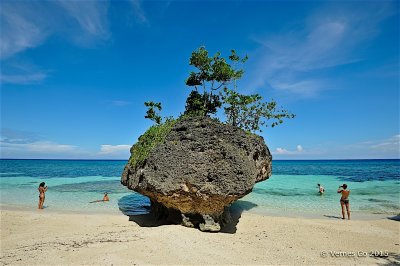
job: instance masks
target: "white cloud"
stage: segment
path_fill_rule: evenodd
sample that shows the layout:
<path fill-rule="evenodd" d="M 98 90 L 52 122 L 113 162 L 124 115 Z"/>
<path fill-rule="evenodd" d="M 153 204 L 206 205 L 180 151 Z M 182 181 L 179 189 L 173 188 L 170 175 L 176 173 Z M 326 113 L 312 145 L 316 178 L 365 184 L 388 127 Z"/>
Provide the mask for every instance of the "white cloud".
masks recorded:
<path fill-rule="evenodd" d="M 7 128 L 1 128 L 0 135 L 0 158 L 30 159 L 31 158 L 68 159 L 124 159 L 129 158 L 131 145 L 101 145 L 100 149 L 92 150 L 75 145 L 58 143 L 53 141 L 45 140 L 36 133 L 34 132 L 24 131 Z"/>
<path fill-rule="evenodd" d="M 275 159 L 342 159 L 400 159 L 400 134 L 398 134 L 384 139 L 370 140 L 350 144 L 330 143 L 315 143 L 313 147 L 309 147 L 305 150 L 301 145 L 297 145 L 296 150 L 289 150 L 282 148 L 278 148 L 274 151 L 272 153 Z"/>
<path fill-rule="evenodd" d="M 89 47 L 101 41 L 108 40 L 111 35 L 109 28 L 108 13 L 110 2 L 109 0 L 99 1 L 81 1 L 56 0 L 52 1 L 3 1 L 0 10 L 0 30 L 1 34 L 0 43 L 0 60 L 4 60 L 12 58 L 16 55 L 30 49 L 40 46 L 51 36 L 61 36 L 77 45 L 85 47 Z M 48 78 L 48 71 L 10 71 L 9 66 L 2 61 L 1 82 L 4 84 L 8 83 L 17 84 L 26 84 L 37 83 Z M 132 8 L 135 17 L 138 23 L 147 24 L 148 20 L 142 6 L 142 1 L 138 0 L 131 0 L 129 3 Z"/>
<path fill-rule="evenodd" d="M 374 37 L 379 33 L 378 24 L 387 17 L 393 14 L 393 6 L 389 1 L 382 3 L 370 3 L 356 7 L 344 3 L 338 8 L 328 5 L 310 16 L 294 28 L 280 34 L 254 39 L 261 45 L 252 57 L 258 58 L 253 63 L 248 87 L 257 89 L 268 86 L 280 92 L 298 97 L 309 98 L 316 97 L 323 90 L 329 89 L 330 80 L 325 80 L 314 74 L 314 71 L 356 62 L 363 59 L 352 56 L 355 50 L 366 41 Z"/>
<path fill-rule="evenodd" d="M 16 60 L 7 61 L 2 64 L 3 68 L 0 74 L 0 83 L 5 84 L 9 83 L 12 84 L 36 84 L 41 82 L 46 79 L 49 75 L 49 71 L 44 71 L 38 68 L 36 65 L 24 63 L 24 64 L 14 61 Z"/>
<path fill-rule="evenodd" d="M 390 138 L 373 143 L 370 146 L 371 149 L 376 150 L 383 151 L 387 152 L 392 151 L 399 153 L 400 153 L 400 134 L 396 135 L 395 135 Z"/>
<path fill-rule="evenodd" d="M 105 39 L 109 37 L 108 22 L 107 16 L 108 8 L 108 1 L 69 1 L 64 0 L 54 2 L 58 4 L 67 12 L 67 14 L 71 17 L 76 20 L 83 31 L 90 35 L 94 37 Z M 76 40 L 81 39 L 74 36 Z"/>
<path fill-rule="evenodd" d="M 302 153 L 303 153 L 304 150 L 302 146 L 301 145 L 297 145 L 296 148 L 296 150 L 288 150 L 284 148 L 278 147 L 275 152 L 274 150 L 272 153 L 274 155 L 298 155 Z"/>
<path fill-rule="evenodd" d="M 302 152 L 303 151 L 303 147 L 301 145 L 297 145 L 297 150 L 298 152 Z"/>
<path fill-rule="evenodd" d="M 59 34 L 76 43 L 82 45 L 86 45 L 96 39 L 106 39 L 109 37 L 108 20 L 108 1 L 4 1 L 1 6 L 0 13 L 1 40 L 0 41 L 0 59 L 8 58 L 27 49 L 36 47 L 40 45 L 50 36 L 55 34 Z"/>
<path fill-rule="evenodd" d="M 79 147 L 72 145 L 60 144 L 48 141 L 38 141 L 40 142 L 36 142 L 27 144 L 19 144 L 22 145 L 24 149 L 25 148 L 26 148 L 30 151 L 39 152 L 49 152 L 54 153 L 52 152 L 61 153 L 68 152 L 76 150 Z"/>
<path fill-rule="evenodd" d="M 87 153 L 79 147 L 75 145 L 63 144 L 47 140 L 43 140 L 37 133 L 33 132 L 17 130 L 6 128 L 1 128 L 0 141 L 0 158 L 70 158 L 74 158 L 87 155 Z"/>
<path fill-rule="evenodd" d="M 32 3 L 29 9 L 25 2 L 16 4 L 10 1 L 5 1 L 1 3 L 0 14 L 0 27 L 1 31 L 0 52 L 0 58 L 3 59 L 11 56 L 26 49 L 35 47 L 41 44 L 50 33 L 48 27 L 45 27 L 43 23 L 43 19 L 39 14 L 35 14 L 34 10 L 36 9 L 37 3 Z"/>
<path fill-rule="evenodd" d="M 283 92 L 291 94 L 300 95 L 305 98 L 313 98 L 317 96 L 319 92 L 319 91 L 324 85 L 324 81 L 322 80 L 299 80 L 301 81 L 293 80 L 287 80 L 283 79 L 281 80 L 275 79 L 271 79 L 269 83 L 273 88 L 278 89 Z"/>
<path fill-rule="evenodd" d="M 40 140 L 40 136 L 33 132 L 18 130 L 16 130 L 8 128 L 3 128 L 2 126 L 0 133 L 0 144 L 2 143 L 19 144 L 23 144 L 32 143 Z"/>
<path fill-rule="evenodd" d="M 136 18 L 139 23 L 147 24 L 148 22 L 148 20 L 144 11 L 141 4 L 142 1 L 140 0 L 131 0 L 130 2 L 133 8 L 134 13 Z"/>
<path fill-rule="evenodd" d="M 18 143 L 16 140 L 14 143 L 8 142 L 4 142 L 3 139 L 0 143 L 1 157 L 4 158 L 63 158 L 66 154 L 70 155 L 80 153 L 79 147 L 73 145 L 61 144 L 49 141 L 37 141 L 29 143 Z"/>
<path fill-rule="evenodd" d="M 102 155 L 107 154 L 129 154 L 129 153 L 131 146 L 132 145 L 101 145 L 100 152 L 98 153 Z"/>
<path fill-rule="evenodd" d="M 48 76 L 46 73 L 42 72 L 39 72 L 35 73 L 18 74 L 14 75 L 8 75 L 1 73 L 0 76 L 0 83 L 4 84 L 8 83 L 15 84 L 29 84 L 41 82 L 43 80 Z"/>
<path fill-rule="evenodd" d="M 286 149 L 282 148 L 277 147 L 279 148 L 276 149 L 276 153 L 279 154 L 288 154 L 289 153 Z M 274 152 L 273 153 L 274 155 Z"/>

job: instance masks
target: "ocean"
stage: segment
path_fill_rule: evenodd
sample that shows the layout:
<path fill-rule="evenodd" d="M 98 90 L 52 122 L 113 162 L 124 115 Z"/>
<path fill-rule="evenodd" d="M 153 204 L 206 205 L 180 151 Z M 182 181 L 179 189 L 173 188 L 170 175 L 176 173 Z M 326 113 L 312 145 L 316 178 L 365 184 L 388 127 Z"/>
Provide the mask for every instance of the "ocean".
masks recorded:
<path fill-rule="evenodd" d="M 400 160 L 315 160 L 293 161 L 274 160 L 272 165 L 273 175 L 267 180 L 256 184 L 252 192 L 234 203 L 231 208 L 263 215 L 296 216 L 338 218 L 341 214 L 339 201 L 341 195 L 337 193 L 338 186 L 346 183 L 351 191 L 350 198 L 350 205 L 353 218 L 369 218 L 398 215 L 400 211 Z M 128 189 L 120 184 L 120 176 L 127 161 L 99 160 L 10 160 L 2 159 L 0 163 L 0 203 L 2 208 L 37 209 L 38 195 L 37 186 L 42 182 L 46 182 L 48 189 L 44 206 L 46 210 L 61 212 L 96 213 L 108 213 L 132 215 L 149 213 L 150 199 Z M 108 192 L 111 202 L 88 203 L 102 198 L 104 192 Z M 326 192 L 321 196 L 318 192 L 317 183 L 324 185 Z"/>

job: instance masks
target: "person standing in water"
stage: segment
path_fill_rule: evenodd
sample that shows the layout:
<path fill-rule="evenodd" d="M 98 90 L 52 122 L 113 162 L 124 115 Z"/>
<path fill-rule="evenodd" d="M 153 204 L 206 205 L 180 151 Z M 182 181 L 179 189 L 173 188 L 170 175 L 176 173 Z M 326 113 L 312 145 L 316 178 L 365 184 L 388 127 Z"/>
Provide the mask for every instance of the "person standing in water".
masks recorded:
<path fill-rule="evenodd" d="M 46 192 L 48 188 L 49 187 L 45 186 L 45 182 L 44 182 L 40 183 L 40 184 L 38 188 L 39 194 L 39 198 L 38 209 L 43 209 L 43 205 L 45 198 L 45 192 Z"/>
<path fill-rule="evenodd" d="M 320 196 L 321 195 L 325 192 L 324 187 L 319 184 L 317 184 L 318 186 Z"/>
<path fill-rule="evenodd" d="M 345 206 L 347 211 L 348 220 L 350 220 L 350 215 L 349 198 L 350 190 L 347 190 L 347 184 L 343 184 L 342 186 L 339 186 L 338 191 L 336 192 L 341 193 L 341 197 L 340 201 L 342 212 L 342 219 L 345 219 Z"/>

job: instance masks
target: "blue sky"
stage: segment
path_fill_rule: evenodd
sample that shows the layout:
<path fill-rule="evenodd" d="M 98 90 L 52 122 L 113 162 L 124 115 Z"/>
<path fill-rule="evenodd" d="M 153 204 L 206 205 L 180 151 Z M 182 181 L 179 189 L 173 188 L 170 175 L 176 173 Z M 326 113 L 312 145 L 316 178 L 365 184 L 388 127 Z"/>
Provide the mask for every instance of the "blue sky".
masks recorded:
<path fill-rule="evenodd" d="M 298 116 L 278 127 L 265 129 L 262 134 L 275 159 L 399 158 L 400 143 L 399 112 L 399 1 L 393 1 L 179 1 L 17 1 L 3 0 L 0 7 L 1 23 L 0 57 L 1 67 L 1 158 L 128 159 L 130 147 L 152 123 L 144 118 L 145 110 L 143 102 L 150 100 L 161 101 L 164 107 L 162 114 L 177 116 L 184 111 L 185 100 L 190 91 L 184 82 L 191 68 L 188 63 L 191 52 L 203 44 L 212 54 L 219 51 L 226 57 L 233 48 L 241 55 L 248 55 L 249 59 L 244 67 L 246 72 L 239 84 L 239 90 L 244 93 L 259 93 L 267 99 L 273 99 Z"/>

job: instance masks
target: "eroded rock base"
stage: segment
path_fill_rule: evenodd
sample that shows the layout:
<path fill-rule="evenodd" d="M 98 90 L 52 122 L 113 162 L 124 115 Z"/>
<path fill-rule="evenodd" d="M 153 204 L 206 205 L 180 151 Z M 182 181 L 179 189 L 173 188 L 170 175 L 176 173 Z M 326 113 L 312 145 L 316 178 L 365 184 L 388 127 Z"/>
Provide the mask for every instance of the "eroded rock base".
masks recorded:
<path fill-rule="evenodd" d="M 197 228 L 205 232 L 219 232 L 223 226 L 231 222 L 231 217 L 229 207 L 226 207 L 221 215 L 217 215 L 213 216 L 208 214 L 200 214 L 182 213 L 178 210 L 172 208 L 168 208 L 161 204 L 155 201 L 151 201 L 151 212 L 154 216 L 156 220 L 163 220 L 169 223 L 176 224 L 180 224 L 186 227 Z"/>

